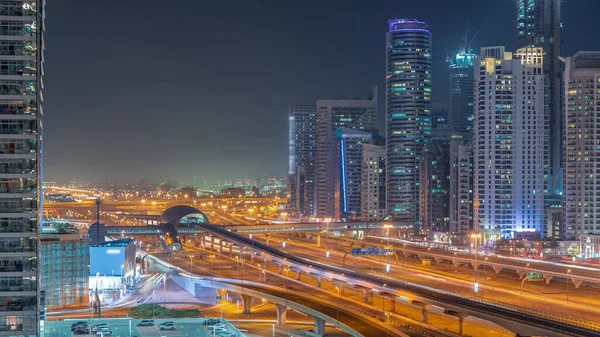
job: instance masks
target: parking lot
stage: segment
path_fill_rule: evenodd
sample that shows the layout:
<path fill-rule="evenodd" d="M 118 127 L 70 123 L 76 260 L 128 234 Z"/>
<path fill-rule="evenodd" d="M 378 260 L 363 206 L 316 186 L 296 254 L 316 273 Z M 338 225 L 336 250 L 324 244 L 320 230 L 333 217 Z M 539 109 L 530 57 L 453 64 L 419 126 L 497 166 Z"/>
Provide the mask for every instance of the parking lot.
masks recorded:
<path fill-rule="evenodd" d="M 46 321 L 45 337 L 95 337 L 95 333 L 89 334 L 74 334 L 71 330 L 71 325 L 76 322 L 81 321 L 85 321 L 91 326 L 102 323 L 107 323 L 112 331 L 112 337 L 176 337 L 180 336 L 191 337 L 211 337 L 208 327 L 202 324 L 205 319 L 154 319 L 154 326 L 136 326 L 141 320 L 122 318 L 124 319 L 116 319 L 112 318 L 102 319 L 95 318 L 93 319 L 76 319 L 61 321 Z M 159 330 L 159 324 L 167 321 L 174 321 L 176 330 Z"/>

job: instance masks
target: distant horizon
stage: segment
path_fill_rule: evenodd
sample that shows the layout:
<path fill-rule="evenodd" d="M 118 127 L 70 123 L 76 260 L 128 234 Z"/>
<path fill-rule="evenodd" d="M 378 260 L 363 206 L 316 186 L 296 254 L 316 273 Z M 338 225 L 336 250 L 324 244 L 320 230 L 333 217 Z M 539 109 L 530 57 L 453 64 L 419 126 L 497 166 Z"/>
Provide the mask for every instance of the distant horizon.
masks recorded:
<path fill-rule="evenodd" d="M 317 99 L 368 95 L 372 86 L 378 86 L 378 114 L 380 134 L 384 134 L 385 106 L 385 38 L 390 18 L 411 17 L 429 24 L 433 43 L 433 75 L 432 104 L 448 105 L 448 67 L 445 56 L 455 52 L 468 30 L 472 48 L 476 54 L 481 46 L 506 46 L 508 51 L 514 51 L 516 31 L 516 6 L 514 1 L 464 0 L 460 3 L 436 0 L 379 3 L 306 0 L 299 7 L 296 3 L 266 0 L 261 6 L 238 0 L 186 4 L 185 10 L 156 0 L 116 2 L 87 2 L 64 0 L 47 7 L 45 51 L 43 157 L 46 180 L 137 181 L 142 176 L 156 181 L 168 176 L 182 182 L 230 180 L 239 177 L 286 176 L 288 144 L 287 106 L 298 104 L 314 104 Z M 600 39 L 589 39 L 577 29 L 578 22 L 595 22 L 594 16 L 600 9 L 599 1 L 581 0 L 564 4 L 563 55 L 568 56 L 580 50 L 600 50 Z"/>

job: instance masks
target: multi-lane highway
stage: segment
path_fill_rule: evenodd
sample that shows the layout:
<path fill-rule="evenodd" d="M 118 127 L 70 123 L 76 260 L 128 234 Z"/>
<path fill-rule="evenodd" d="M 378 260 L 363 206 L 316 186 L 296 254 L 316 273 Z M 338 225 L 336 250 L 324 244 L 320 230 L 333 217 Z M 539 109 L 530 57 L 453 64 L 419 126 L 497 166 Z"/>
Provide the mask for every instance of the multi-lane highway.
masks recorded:
<path fill-rule="evenodd" d="M 271 245 L 276 246 L 285 251 L 297 256 L 350 269 L 359 272 L 373 274 L 427 285 L 433 288 L 445 289 L 459 294 L 474 295 L 473 286 L 476 281 L 479 285 L 477 296 L 517 307 L 523 307 L 559 313 L 588 320 L 600 324 L 600 309 L 593 304 L 598 301 L 596 289 L 579 289 L 576 294 L 571 294 L 570 301 L 566 302 L 565 284 L 556 284 L 548 285 L 544 282 L 529 285 L 521 290 L 521 280 L 515 275 L 497 274 L 492 270 L 481 270 L 475 274 L 473 269 L 461 266 L 457 267 L 451 264 L 434 264 L 430 266 L 422 265 L 420 260 L 412 258 L 408 259 L 400 255 L 400 261 L 396 262 L 396 256 L 354 256 L 346 253 L 350 251 L 349 243 L 339 238 L 333 239 L 322 239 L 322 247 L 315 247 L 314 243 L 309 240 L 296 237 L 292 239 L 284 237 L 277 239 L 270 237 Z M 286 242 L 286 249 L 282 248 L 282 242 Z M 389 272 L 385 271 L 389 263 L 390 267 Z M 329 251 L 329 258 L 326 257 L 326 251 Z M 535 286 L 536 292 L 530 291 Z M 256 240 L 263 240 L 259 236 Z M 573 286 L 569 290 L 573 292 Z"/>
<path fill-rule="evenodd" d="M 468 311 L 472 314 L 483 315 L 490 317 L 496 317 L 512 322 L 516 324 L 520 322 L 523 326 L 535 326 L 540 330 L 553 331 L 567 335 L 575 335 L 600 336 L 600 332 L 590 329 L 592 325 L 585 322 L 556 315 L 551 317 L 546 314 L 532 310 L 514 308 L 489 302 L 475 297 L 468 297 L 450 292 L 421 285 L 402 281 L 388 280 L 382 277 L 362 274 L 349 269 L 332 266 L 285 253 L 247 238 L 236 235 L 222 229 L 209 225 L 200 225 L 201 228 L 212 234 L 227 238 L 228 241 L 232 241 L 242 246 L 251 247 L 264 252 L 277 259 L 286 259 L 287 263 L 305 267 L 310 264 L 313 268 L 337 275 L 344 275 L 338 278 L 352 282 L 357 282 L 361 281 L 375 285 L 387 284 L 392 287 L 438 303 L 445 303 L 464 311 Z"/>

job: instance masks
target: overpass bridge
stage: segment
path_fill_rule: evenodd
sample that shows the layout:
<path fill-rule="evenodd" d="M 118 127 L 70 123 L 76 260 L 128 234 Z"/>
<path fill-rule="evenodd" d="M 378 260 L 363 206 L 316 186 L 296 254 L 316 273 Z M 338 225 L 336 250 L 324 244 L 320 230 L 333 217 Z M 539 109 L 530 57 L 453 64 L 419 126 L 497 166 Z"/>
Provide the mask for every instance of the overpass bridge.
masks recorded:
<path fill-rule="evenodd" d="M 291 308 L 312 316 L 314 321 L 315 333 L 319 336 L 325 336 L 325 323 L 336 326 L 353 337 L 365 337 L 396 336 L 407 337 L 409 336 L 391 327 L 387 327 L 374 318 L 366 318 L 339 305 L 334 301 L 329 301 L 322 299 L 316 299 L 313 295 L 254 282 L 215 278 L 208 280 L 191 276 L 171 276 L 171 279 L 194 296 L 198 291 L 202 292 L 204 288 L 210 288 L 221 292 L 228 291 L 239 294 L 244 314 L 251 314 L 251 298 L 263 299 L 275 304 L 277 315 L 277 325 L 286 325 L 286 310 Z"/>
<path fill-rule="evenodd" d="M 377 276 L 364 274 L 351 270 L 297 257 L 215 226 L 200 224 L 199 226 L 212 236 L 216 236 L 222 238 L 221 242 L 225 241 L 229 244 L 234 243 L 242 252 L 244 248 L 261 252 L 269 257 L 269 261 L 292 268 L 300 272 L 321 277 L 329 277 L 338 281 L 356 285 L 382 292 L 391 293 L 400 291 L 404 294 L 410 294 L 421 302 L 441 307 L 461 315 L 478 317 L 489 320 L 512 331 L 533 335 L 557 336 L 600 336 L 600 327 L 592 323 L 584 322 L 577 319 L 551 313 L 541 312 L 522 307 L 509 306 L 499 302 L 489 301 L 481 298 L 461 295 L 440 289 L 434 289 L 420 284 L 399 280 L 393 281 Z"/>
<path fill-rule="evenodd" d="M 412 225 L 403 222 L 385 221 L 375 222 L 359 221 L 355 222 L 297 223 L 242 225 L 210 225 L 206 216 L 197 209 L 187 206 L 175 206 L 165 211 L 160 219 L 160 225 L 132 226 L 106 226 L 106 235 L 143 236 L 147 235 L 169 237 L 170 243 L 178 240 L 180 234 L 187 235 L 214 235 L 214 229 L 236 236 L 257 234 L 305 232 L 340 231 L 363 231 L 396 230 L 400 232 L 411 230 Z M 528 272 L 543 273 L 547 283 L 556 278 L 568 280 L 577 288 L 584 282 L 592 284 L 600 284 L 600 269 L 536 260 L 514 259 L 501 256 L 487 256 L 476 254 L 471 254 L 428 247 L 420 247 L 409 241 L 389 237 L 390 242 L 394 243 L 394 250 L 406 256 L 414 255 L 421 259 L 432 259 L 439 263 L 447 262 L 457 265 L 468 265 L 476 269 L 482 266 L 488 266 L 492 268 L 498 273 L 502 270 L 508 270 L 516 272 L 521 278 Z M 95 228 L 90 226 L 90 235 L 95 234 Z M 321 236 L 317 233 L 317 246 Z M 233 240 L 227 240 L 230 244 Z"/>

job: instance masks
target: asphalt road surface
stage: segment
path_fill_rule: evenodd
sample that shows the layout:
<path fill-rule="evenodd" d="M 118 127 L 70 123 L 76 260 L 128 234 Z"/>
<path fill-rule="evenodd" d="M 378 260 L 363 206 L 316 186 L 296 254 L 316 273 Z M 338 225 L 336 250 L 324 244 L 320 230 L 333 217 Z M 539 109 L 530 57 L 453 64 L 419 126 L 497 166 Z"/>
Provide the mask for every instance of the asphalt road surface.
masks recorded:
<path fill-rule="evenodd" d="M 370 336 L 377 337 L 398 336 L 394 332 L 376 325 L 364 318 L 345 310 L 341 307 L 332 306 L 313 301 L 305 297 L 281 291 L 244 285 L 244 287 L 289 300 L 290 301 L 303 305 L 327 315 L 338 320 L 366 337 Z"/>

